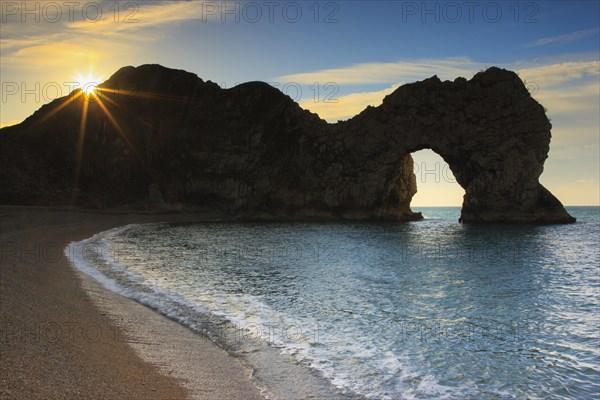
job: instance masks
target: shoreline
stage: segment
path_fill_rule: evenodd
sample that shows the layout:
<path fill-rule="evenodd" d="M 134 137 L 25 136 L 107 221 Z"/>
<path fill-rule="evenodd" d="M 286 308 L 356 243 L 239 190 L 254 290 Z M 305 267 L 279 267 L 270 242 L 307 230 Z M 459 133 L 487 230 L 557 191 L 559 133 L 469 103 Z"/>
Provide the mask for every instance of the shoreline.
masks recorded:
<path fill-rule="evenodd" d="M 102 231 L 133 223 L 206 221 L 228 219 L 214 213 L 98 213 L 88 210 L 41 207 L 0 206 L 0 227 L 2 248 L 0 270 L 0 351 L 3 361 L 0 365 L 0 398 L 31 398 L 81 397 L 169 399 L 191 398 L 196 399 L 264 399 L 252 378 L 251 372 L 241 361 L 199 334 L 141 304 L 111 292 L 94 279 L 77 269 L 65 256 L 63 248 L 71 242 L 86 239 Z"/>

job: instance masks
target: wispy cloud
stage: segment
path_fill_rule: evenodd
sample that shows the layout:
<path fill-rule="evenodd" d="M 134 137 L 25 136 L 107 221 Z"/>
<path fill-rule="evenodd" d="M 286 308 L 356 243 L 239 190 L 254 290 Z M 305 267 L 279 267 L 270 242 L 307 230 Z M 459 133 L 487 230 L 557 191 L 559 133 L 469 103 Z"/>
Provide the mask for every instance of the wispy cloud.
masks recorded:
<path fill-rule="evenodd" d="M 377 106 L 381 104 L 384 97 L 394 91 L 400 85 L 396 84 L 383 90 L 354 93 L 339 97 L 335 103 L 331 102 L 320 102 L 316 103 L 312 101 L 302 102 L 300 105 L 304 108 L 316 113 L 322 118 L 330 121 L 345 120 L 359 113 L 368 106 Z"/>
<path fill-rule="evenodd" d="M 486 66 L 465 57 L 433 59 L 412 60 L 408 61 L 363 63 L 337 68 L 291 74 L 275 78 L 280 81 L 295 82 L 302 84 L 310 84 L 314 82 L 333 82 L 339 84 L 365 84 L 410 82 L 419 80 L 436 75 L 442 79 L 452 79 L 470 73 L 474 73 Z"/>
<path fill-rule="evenodd" d="M 387 89 L 376 91 L 356 92 L 340 97 L 338 103 L 323 103 L 305 102 L 301 105 L 330 121 L 348 118 L 360 112 L 369 105 L 379 105 L 384 97 L 402 82 L 411 82 L 437 75 L 442 79 L 454 80 L 458 76 L 469 77 L 490 64 L 474 61 L 468 58 L 446 58 L 439 59 L 400 61 L 393 63 L 370 63 L 356 64 L 344 67 L 286 75 L 275 79 L 302 84 L 334 82 L 339 85 L 356 85 L 382 83 L 390 85 Z M 515 63 L 501 65 L 502 67 L 515 70 L 525 82 L 534 82 L 539 91 L 533 95 L 548 108 L 551 116 L 562 114 L 572 114 L 576 112 L 590 112 L 597 109 L 600 96 L 600 60 L 568 61 L 525 66 Z"/>
<path fill-rule="evenodd" d="M 22 23 L 18 20 L 10 20 L 2 26 L 3 33 L 0 43 L 2 50 L 3 66 L 8 67 L 26 68 L 36 66 L 42 58 L 45 63 L 67 65 L 83 61 L 84 58 L 96 58 L 99 53 L 108 58 L 130 54 L 140 47 L 140 44 L 150 42 L 178 23 L 190 20 L 199 20 L 208 22 L 220 17 L 220 13 L 215 13 L 208 5 L 214 6 L 214 2 L 209 4 L 205 1 L 178 1 L 174 2 L 159 2 L 145 3 L 131 2 L 131 8 L 121 10 L 117 15 L 112 8 L 117 3 L 94 3 L 104 6 L 102 16 L 99 20 L 89 19 L 70 20 L 66 16 L 56 23 L 46 24 Z M 129 3 L 119 3 L 123 7 Z M 134 32 L 146 28 L 143 32 Z M 23 34 L 25 27 L 28 34 Z M 25 3 L 16 5 L 23 7 Z"/>
<path fill-rule="evenodd" d="M 145 3 L 139 4 L 132 2 L 137 8 L 122 12 L 119 21 L 115 21 L 114 17 L 108 18 L 104 18 L 96 22 L 91 23 L 85 20 L 76 21 L 67 25 L 70 30 L 95 34 L 117 35 L 127 31 L 137 30 L 142 28 L 164 26 L 191 20 L 200 20 L 206 22 L 220 18 L 220 14 L 214 12 L 215 3 L 202 0 L 200 1 L 179 1 L 167 2 Z"/>
<path fill-rule="evenodd" d="M 551 89 L 546 89 L 535 95 L 536 99 L 548 109 L 549 116 L 554 117 L 561 115 L 573 115 L 574 113 L 591 112 L 597 112 L 599 108 L 600 82 L 591 82 L 574 86 L 568 88 L 562 87 Z"/>
<path fill-rule="evenodd" d="M 12 52 L 4 56 L 3 63 L 3 67 L 12 67 L 22 69 L 39 70 L 39 65 L 41 59 L 45 68 L 63 68 L 70 66 L 98 65 L 101 59 L 105 64 L 110 60 L 129 54 L 135 49 L 127 43 L 123 43 L 119 42 L 115 43 L 99 38 L 72 38 L 69 40 L 65 40 L 45 42 L 41 41 L 33 43 L 30 45 L 17 48 Z"/>
<path fill-rule="evenodd" d="M 312 84 L 316 82 L 323 84 L 331 82 L 339 86 L 346 85 L 367 85 L 383 83 L 389 85 L 386 89 L 374 91 L 355 92 L 340 97 L 336 103 L 331 103 L 306 101 L 300 105 L 318 114 L 322 118 L 331 121 L 347 119 L 357 114 L 370 105 L 375 106 L 380 105 L 384 97 L 392 92 L 403 83 L 421 80 L 436 75 L 441 79 L 454 79 L 459 76 L 472 75 L 485 66 L 464 57 L 455 57 L 455 58 L 410 60 L 393 62 L 377 62 L 356 64 L 336 68 L 291 74 L 274 78 L 275 81 L 292 82 L 300 84 Z"/>
<path fill-rule="evenodd" d="M 3 26 L 3 36 L 0 40 L 0 45 L 2 49 L 2 53 L 6 54 L 20 49 L 52 42 L 59 40 L 61 38 L 60 34 L 49 31 L 37 33 L 38 34 L 31 33 L 27 35 L 11 34 L 10 29 L 4 30 Z M 6 25 L 12 28 L 15 25 Z"/>
<path fill-rule="evenodd" d="M 600 151 L 600 144 L 596 142 L 597 143 L 577 144 L 572 144 L 572 143 L 560 145 L 551 145 L 550 156 L 552 159 L 573 161 L 574 160 L 579 160 L 583 157 L 597 157 Z"/>
<path fill-rule="evenodd" d="M 524 47 L 530 47 L 541 46 L 554 43 L 567 43 L 571 42 L 590 36 L 594 35 L 600 32 L 600 28 L 591 28 L 593 29 L 582 30 L 562 35 L 541 38 L 537 40 L 524 44 Z"/>
<path fill-rule="evenodd" d="M 558 63 L 546 64 L 516 69 L 521 78 L 529 81 L 533 81 L 541 85 L 542 83 L 546 86 L 559 84 L 568 81 L 588 76 L 592 77 L 600 75 L 600 63 L 597 59 L 590 61 L 569 61 Z"/>
<path fill-rule="evenodd" d="M 600 99 L 600 61 L 573 61 L 528 67 L 516 70 L 523 81 L 534 82 L 539 91 L 533 95 L 542 104 L 547 108 L 550 116 L 554 117 L 561 114 L 572 115 L 576 113 L 594 112 L 598 110 Z"/>

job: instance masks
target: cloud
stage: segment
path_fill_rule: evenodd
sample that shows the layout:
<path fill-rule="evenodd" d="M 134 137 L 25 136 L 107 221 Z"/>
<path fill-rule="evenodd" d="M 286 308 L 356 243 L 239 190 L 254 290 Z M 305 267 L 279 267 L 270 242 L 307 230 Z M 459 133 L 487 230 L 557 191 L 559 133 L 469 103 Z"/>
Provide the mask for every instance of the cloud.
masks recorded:
<path fill-rule="evenodd" d="M 3 63 L 5 67 L 11 66 L 21 69 L 26 69 L 39 70 L 39 65 L 41 59 L 45 68 L 49 68 L 54 67 L 63 69 L 67 66 L 88 66 L 99 65 L 101 60 L 103 64 L 114 58 L 128 54 L 133 50 L 130 46 L 124 43 L 114 43 L 98 38 L 73 38 L 70 40 L 64 40 L 46 43 L 40 42 L 33 45 L 17 49 L 10 54 L 4 56 Z"/>
<path fill-rule="evenodd" d="M 139 48 L 139 43 L 152 41 L 166 29 L 170 29 L 172 24 L 189 20 L 210 21 L 220 17 L 220 13 L 208 7 L 217 7 L 218 3 L 201 1 L 178 1 L 174 2 L 131 3 L 98 2 L 92 3 L 102 11 L 98 14 L 93 9 L 87 19 L 82 18 L 82 12 L 78 9 L 72 14 L 80 18 L 71 18 L 67 9 L 63 9 L 63 18 L 56 23 L 35 23 L 33 18 L 24 24 L 19 20 L 7 18 L 7 23 L 3 23 L 3 34 L 0 40 L 4 67 L 33 68 L 43 59 L 45 63 L 68 65 L 87 60 L 81 60 L 90 57 L 95 59 L 99 53 L 108 58 L 114 56 L 127 55 Z M 158 28 L 146 30 L 142 33 L 130 34 L 143 28 Z M 114 11 L 116 3 L 121 7 L 118 14 Z M 23 28 L 27 28 L 27 35 L 22 34 Z"/>
<path fill-rule="evenodd" d="M 567 43 L 575 41 L 586 37 L 591 36 L 599 32 L 600 28 L 594 28 L 592 29 L 582 30 L 558 36 L 547 37 L 543 38 L 524 44 L 524 47 L 532 47 L 545 45 L 553 43 Z"/>
<path fill-rule="evenodd" d="M 596 60 L 591 61 L 572 61 L 534 66 L 530 67 L 517 69 L 517 72 L 523 80 L 531 81 L 537 83 L 539 87 L 554 85 L 575 79 L 586 77 L 600 76 L 600 61 Z"/>
<path fill-rule="evenodd" d="M 538 90 L 533 96 L 549 110 L 549 115 L 553 117 L 560 115 L 592 112 L 597 109 L 600 97 L 600 84 L 598 80 L 600 73 L 600 61 L 595 60 L 569 61 L 524 66 L 517 63 L 508 63 L 500 66 L 506 68 L 516 70 L 523 81 L 533 83 Z M 469 77 L 484 68 L 490 64 L 475 61 L 464 57 L 452 58 L 401 61 L 384 63 L 378 62 L 357 64 L 336 68 L 285 75 L 275 79 L 281 81 L 296 82 L 300 84 L 325 83 L 331 82 L 341 85 L 395 84 L 420 80 L 436 75 L 442 79 L 454 80 L 458 76 Z M 339 98 L 339 103 L 313 103 L 305 102 L 301 104 L 327 120 L 347 119 L 361 111 L 368 105 L 378 105 L 386 94 L 390 93 L 389 88 L 381 91 L 355 92 Z"/>
<path fill-rule="evenodd" d="M 588 178 L 590 179 L 577 179 L 575 182 L 575 183 L 580 184 L 592 184 L 596 181 L 592 178 Z"/>
<path fill-rule="evenodd" d="M 532 95 L 548 109 L 548 113 L 552 117 L 560 115 L 572 115 L 576 113 L 587 113 L 597 111 L 600 106 L 600 80 L 600 61 L 572 61 L 535 66 L 516 70 L 523 81 L 535 83 L 537 92 Z"/>
<path fill-rule="evenodd" d="M 78 74 L 92 73 L 96 77 L 106 77 L 123 65 L 131 64 L 140 59 L 139 54 L 151 56 L 148 47 L 154 45 L 157 39 L 170 34 L 180 21 L 199 20 L 209 23 L 221 17 L 218 9 L 221 3 L 211 2 L 216 11 L 203 1 L 147 1 L 124 2 L 105 1 L 89 2 L 59 2 L 42 0 L 34 3 L 11 2 L 17 9 L 11 8 L 9 12 L 0 15 L 2 20 L 2 34 L 0 38 L 0 53 L 3 80 L 22 82 L 25 78 L 30 83 L 34 81 L 42 84 L 72 82 Z M 45 21 L 46 15 L 37 23 L 35 14 L 27 16 L 26 22 L 22 22 L 20 8 L 43 10 L 45 6 L 62 8 L 62 17 L 54 22 Z M 38 107 L 37 103 L 22 104 L 15 102 L 3 105 L 3 117 L 10 114 L 12 118 L 20 114 L 25 117 Z M 86 20 L 82 14 L 88 4 L 94 4 L 89 8 Z M 95 7 L 101 7 L 102 15 L 96 18 Z M 0 6 L 0 13 L 9 9 Z M 116 7 L 119 7 L 119 14 L 115 14 Z M 74 13 L 68 10 L 74 6 Z"/>
<path fill-rule="evenodd" d="M 570 87 L 562 87 L 554 89 L 542 90 L 534 97 L 548 110 L 548 115 L 552 117 L 563 114 L 568 115 L 573 115 L 574 113 L 593 112 L 597 112 L 600 107 L 599 103 L 600 89 L 600 82 L 592 82 L 588 84 L 578 85 L 574 85 Z"/>
<path fill-rule="evenodd" d="M 174 2 L 150 3 L 144 3 L 140 4 L 133 2 L 131 4 L 132 8 L 125 10 L 121 10 L 116 21 L 113 11 L 109 17 L 104 17 L 95 22 L 87 20 L 76 21 L 68 24 L 70 30 L 95 34 L 111 35 L 112 36 L 120 34 L 124 32 L 144 28 L 170 24 L 192 20 L 200 20 L 207 22 L 220 17 L 220 13 L 215 11 L 213 7 L 218 6 L 215 2 L 203 1 L 172 1 Z"/>
<path fill-rule="evenodd" d="M 325 103 L 303 102 L 302 106 L 319 114 L 322 118 L 332 121 L 351 117 L 370 105 L 379 105 L 385 95 L 389 94 L 401 82 L 410 82 L 420 80 L 437 74 L 441 79 L 454 79 L 459 76 L 468 77 L 489 64 L 459 57 L 453 58 L 402 61 L 386 63 L 365 63 L 330 69 L 286 75 L 276 78 L 276 80 L 309 84 L 316 82 L 324 83 L 333 82 L 339 85 L 354 85 L 382 83 L 393 85 L 386 89 L 378 91 L 356 92 L 340 97 L 338 103 Z M 501 66 L 516 71 L 524 82 L 534 82 L 538 90 L 533 96 L 548 109 L 551 116 L 557 116 L 562 114 L 587 113 L 597 110 L 600 96 L 600 84 L 598 80 L 600 73 L 600 61 L 595 60 L 567 61 L 525 66 L 513 62 Z"/>
<path fill-rule="evenodd" d="M 414 60 L 391 62 L 376 62 L 356 64 L 337 68 L 290 74 L 275 78 L 275 80 L 305 84 L 334 82 L 339 85 L 346 84 L 372 84 L 410 82 L 421 80 L 436 75 L 441 79 L 453 80 L 460 76 L 468 78 L 479 70 L 485 69 L 492 64 L 477 62 L 465 57 L 451 58 Z M 516 70 L 522 79 L 547 86 L 582 77 L 600 75 L 600 61 L 596 60 L 570 61 L 541 64 L 524 67 L 516 63 L 497 64 L 501 67 Z"/>
<path fill-rule="evenodd" d="M 25 36 L 9 38 L 4 38 L 0 39 L 0 44 L 3 52 L 9 52 L 10 49 L 15 51 L 20 49 L 34 46 L 43 44 L 53 40 L 57 38 L 57 35 L 50 35 L 46 37 L 38 36 L 39 37 L 31 36 Z"/>
<path fill-rule="evenodd" d="M 333 122 L 339 120 L 347 119 L 359 113 L 369 105 L 376 106 L 380 105 L 384 97 L 394 91 L 400 85 L 396 84 L 383 90 L 354 93 L 339 97 L 335 103 L 329 102 L 321 102 L 307 101 L 299 104 L 304 108 L 316 113 L 322 118 Z"/>
<path fill-rule="evenodd" d="M 346 84 L 365 84 L 410 82 L 424 79 L 436 75 L 442 79 L 454 79 L 459 76 L 463 76 L 468 73 L 474 73 L 483 68 L 484 64 L 475 62 L 465 57 L 430 59 L 390 62 L 379 62 L 355 64 L 344 67 L 285 75 L 275 79 L 277 80 L 305 84 L 334 82 L 339 85 Z"/>
<path fill-rule="evenodd" d="M 550 152 L 550 157 L 557 160 L 579 160 L 583 157 L 597 157 L 600 152 L 600 143 L 589 143 L 587 144 L 570 144 L 558 145 L 552 144 Z"/>

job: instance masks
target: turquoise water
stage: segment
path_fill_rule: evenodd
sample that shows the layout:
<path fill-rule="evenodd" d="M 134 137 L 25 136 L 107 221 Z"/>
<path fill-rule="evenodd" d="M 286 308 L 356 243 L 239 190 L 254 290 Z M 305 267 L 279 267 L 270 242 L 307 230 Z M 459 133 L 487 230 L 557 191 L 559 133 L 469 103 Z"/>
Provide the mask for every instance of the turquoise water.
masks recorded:
<path fill-rule="evenodd" d="M 69 247 L 70 256 L 80 268 L 100 280 L 110 289 L 148 305 L 218 342 L 253 365 L 257 379 L 276 398 L 444 398 L 503 399 L 594 398 L 600 394 L 600 207 L 568 208 L 579 222 L 567 225 L 458 224 L 459 208 L 420 208 L 427 220 L 408 223 L 213 223 L 134 225 L 106 232 Z"/>

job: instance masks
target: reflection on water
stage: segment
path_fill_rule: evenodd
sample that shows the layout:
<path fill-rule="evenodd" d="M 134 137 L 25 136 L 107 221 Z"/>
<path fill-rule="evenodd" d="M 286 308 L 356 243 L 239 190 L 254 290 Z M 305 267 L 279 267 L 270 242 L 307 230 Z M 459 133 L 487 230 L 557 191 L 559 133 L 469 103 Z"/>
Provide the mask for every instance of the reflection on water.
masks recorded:
<path fill-rule="evenodd" d="M 122 293 L 143 302 L 207 335 L 253 362 L 260 377 L 298 375 L 298 365 L 314 370 L 350 397 L 361 395 L 376 398 L 565 398 L 590 398 L 600 390 L 598 338 L 599 312 L 599 227 L 598 208 L 570 209 L 580 222 L 569 225 L 458 225 L 459 208 L 434 208 L 424 210 L 427 220 L 415 223 L 216 223 L 136 226 L 95 237 L 96 257 L 88 257 L 103 274 L 117 282 Z M 285 392 L 285 397 L 301 396 L 302 390 Z M 306 385 L 306 380 L 297 378 L 298 389 Z M 266 383 L 276 388 L 278 377 Z"/>

